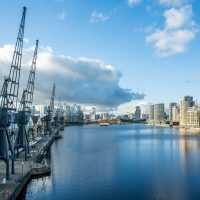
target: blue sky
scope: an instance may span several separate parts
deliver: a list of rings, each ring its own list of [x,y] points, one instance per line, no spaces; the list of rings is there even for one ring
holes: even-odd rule
[[[27,61],[23,64],[28,66],[28,59],[32,55],[30,53],[36,39],[40,39],[41,54],[38,58],[39,65],[37,82],[36,83],[36,94],[46,99],[50,94],[53,82],[58,82],[57,92],[60,97],[69,102],[82,103],[86,105],[96,105],[102,107],[116,107],[124,103],[128,102],[127,107],[131,107],[142,102],[143,104],[164,102],[177,101],[184,95],[193,95],[195,99],[200,99],[200,61],[199,57],[200,45],[199,31],[200,15],[197,11],[200,6],[200,0],[94,0],[26,0],[22,1],[18,0],[8,0],[0,2],[0,24],[1,28],[0,37],[0,52],[7,52],[4,45],[9,44],[11,49],[15,42],[23,5],[28,7],[27,14],[25,32],[26,41],[24,45],[26,49]],[[47,60],[50,56],[52,62],[48,61],[50,65],[55,66],[45,80],[45,72],[44,65],[48,69]],[[66,67],[66,77],[60,78],[59,73],[53,77],[54,71],[65,70]],[[1,54],[0,59],[1,65],[6,67],[7,61]],[[35,102],[42,102],[42,99],[35,97]],[[44,78],[45,83],[42,89],[40,84]],[[102,75],[101,81],[96,81],[98,76]],[[138,99],[136,102],[130,99]],[[104,97],[109,93],[108,98]],[[84,73],[84,77],[79,76]],[[80,85],[85,85],[81,89]],[[110,76],[112,81],[108,80]],[[26,74],[26,70],[22,73]]]

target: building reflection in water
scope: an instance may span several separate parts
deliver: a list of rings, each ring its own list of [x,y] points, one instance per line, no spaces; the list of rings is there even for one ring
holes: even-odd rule
[[[105,199],[134,199],[171,199],[183,200],[196,198],[194,189],[199,186],[200,176],[199,170],[200,168],[200,136],[180,134],[178,129],[174,129],[159,127],[153,127],[142,125],[128,125],[126,126],[112,126],[104,127],[96,126],[68,127],[62,140],[58,141],[52,145],[51,153],[52,151],[51,160],[52,172],[51,176],[46,178],[32,181],[27,190],[26,199],[67,199],[72,200],[77,199],[81,200],[90,199],[100,200]]]

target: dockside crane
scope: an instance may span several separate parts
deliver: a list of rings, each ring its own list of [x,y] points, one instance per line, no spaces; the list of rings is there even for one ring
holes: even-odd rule
[[[19,83],[21,67],[22,51],[23,46],[24,30],[25,25],[26,7],[23,7],[23,12],[21,20],[14,52],[10,69],[9,75],[8,77],[4,79],[4,81],[0,96],[0,160],[4,161],[6,165],[6,177],[8,180],[9,176],[9,159],[13,160],[12,161],[12,172],[10,173],[14,173],[14,153],[9,136],[8,132],[11,121],[11,116],[14,111],[16,111],[18,94],[19,87]]]
[[[30,71],[27,86],[25,90],[23,90],[23,92],[22,97],[20,103],[19,110],[15,117],[15,122],[17,123],[18,127],[18,131],[17,136],[15,141],[14,150],[14,157],[17,149],[17,158],[19,155],[19,151],[18,153],[19,148],[23,148],[24,151],[25,149],[25,160],[27,160],[27,156],[29,152],[29,141],[26,129],[27,127],[27,125],[30,119],[31,112],[31,108],[33,100],[34,84],[35,80],[36,64],[37,58],[38,44],[38,40],[36,40],[36,43]]]
[[[43,120],[46,122],[46,132],[48,132],[50,136],[51,134],[52,136],[52,127],[51,123],[53,118],[54,105],[55,91],[55,83],[54,83],[51,97],[50,104],[48,107],[47,111],[47,115],[45,116]]]
[[[56,110],[55,115],[53,118],[54,122],[54,126],[59,128],[60,122],[61,108],[61,97],[59,97],[58,105],[56,106],[58,106]]]

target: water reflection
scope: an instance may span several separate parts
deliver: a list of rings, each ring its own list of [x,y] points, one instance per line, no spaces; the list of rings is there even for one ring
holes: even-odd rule
[[[51,157],[52,173],[50,177],[31,181],[25,192],[25,199],[88,199],[102,200],[103,199],[163,199],[176,199],[180,200],[193,199],[198,199],[200,194],[198,186],[200,179],[200,175],[199,171],[200,167],[200,137],[197,135],[180,135],[178,129],[174,129],[141,125],[129,125],[102,127],[94,126],[72,127],[68,127],[65,131],[63,139],[55,142],[52,147],[51,152]]]

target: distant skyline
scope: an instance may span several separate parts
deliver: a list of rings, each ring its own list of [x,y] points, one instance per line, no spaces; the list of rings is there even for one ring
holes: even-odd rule
[[[2,88],[3,77],[8,75],[14,46],[16,39],[23,6],[27,6],[23,60],[21,75],[21,88],[25,87],[28,77],[28,73],[33,52],[35,40],[39,39],[40,48],[39,52],[36,76],[34,103],[49,103],[53,83],[56,82],[56,96],[69,103],[75,103],[94,106],[107,110],[116,108],[121,104],[120,109],[133,110],[135,105],[140,105],[144,106],[150,103],[160,103],[178,102],[181,97],[189,95],[200,101],[200,61],[199,57],[200,47],[199,27],[200,21],[200,14],[198,10],[200,6],[200,1],[196,0],[112,0],[105,1],[97,0],[42,0],[38,1],[18,0],[0,1],[0,63],[1,67],[0,78],[0,84]]]

